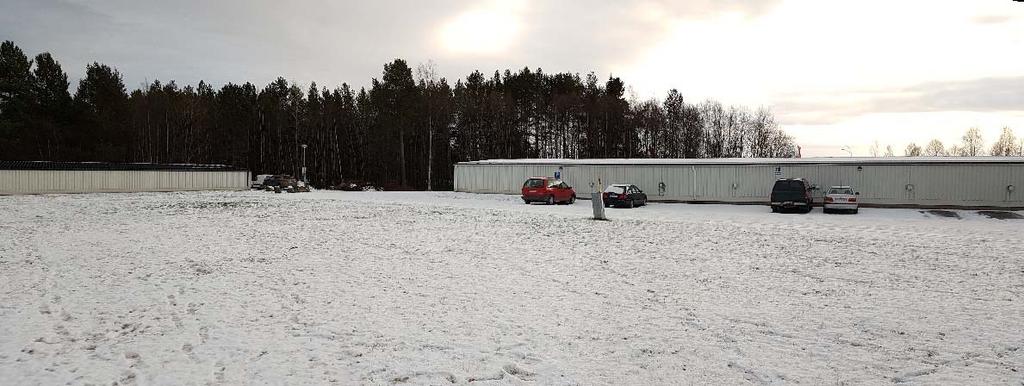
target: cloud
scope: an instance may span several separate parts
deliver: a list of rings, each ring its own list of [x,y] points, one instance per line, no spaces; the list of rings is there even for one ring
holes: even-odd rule
[[[443,24],[438,32],[438,40],[443,49],[452,54],[470,57],[507,55],[511,45],[516,44],[521,35],[522,13],[526,5],[526,1],[493,1],[488,4],[461,12]]]
[[[140,2],[132,0],[102,0],[83,2],[63,0],[11,0],[0,14],[0,37],[13,40],[28,53],[51,52],[60,61],[74,83],[84,72],[85,64],[97,61],[118,68],[129,87],[136,87],[144,81],[175,79],[180,83],[195,83],[202,79],[215,84],[251,81],[258,85],[265,84],[279,76],[302,83],[316,81],[322,85],[338,85],[343,82],[368,84],[371,77],[380,76],[383,64],[400,57],[416,63],[435,56],[428,33],[438,21],[466,7],[467,1],[440,0],[427,3],[386,0],[353,3],[319,0],[285,3],[267,0],[228,0],[212,2],[193,0],[170,2]]]
[[[316,80],[321,84],[368,83],[370,78],[379,75],[385,62],[401,57],[418,64],[434,58],[443,76],[461,77],[478,68],[483,71],[528,66],[560,71],[608,73],[618,63],[660,40],[672,20],[699,18],[726,12],[755,16],[768,10],[780,0],[740,1],[703,0],[680,2],[661,0],[630,0],[615,2],[512,0],[495,0],[496,4],[522,3],[515,32],[503,35],[507,41],[491,49],[484,40],[474,48],[491,50],[486,57],[453,54],[437,44],[437,31],[458,16],[480,8],[481,2],[466,0],[443,0],[426,3],[389,0],[366,2],[344,2],[317,0],[284,3],[270,0],[143,2],[131,0],[7,0],[0,16],[0,36],[13,40],[29,53],[52,52],[69,73],[72,83],[83,75],[85,64],[97,61],[119,68],[130,88],[155,79],[194,83],[202,79],[215,84],[250,81],[261,84],[280,76],[301,82]],[[473,29],[457,33],[473,34]]]
[[[826,124],[838,122],[862,115],[880,113],[913,113],[951,111],[972,112],[1024,112],[1024,76],[1017,77],[999,77],[957,81],[929,82],[902,88],[893,89],[850,92],[839,95],[818,95],[790,96],[773,107],[784,124]]]
[[[979,24],[999,24],[1008,22],[1014,19],[1008,15],[980,15],[972,18],[972,22]]]
[[[557,71],[584,72],[594,70],[600,72],[631,60],[642,52],[661,42],[677,21],[701,19],[728,13],[749,17],[755,17],[768,12],[782,0],[722,1],[706,0],[684,1],[654,0],[625,0],[609,2],[575,1],[537,1],[530,3],[529,11],[525,16],[524,34],[517,57],[533,66],[547,66],[558,65]]]

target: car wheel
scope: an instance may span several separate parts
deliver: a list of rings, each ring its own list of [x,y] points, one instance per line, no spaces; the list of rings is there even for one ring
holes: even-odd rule
[[[571,205],[575,203],[576,196],[574,195],[572,196],[571,196],[569,201],[567,202]]]
[[[854,209],[852,212],[854,213],[852,214],[857,214],[859,212],[859,208],[858,209]]]
[[[547,205],[551,205],[555,204],[554,197],[552,196],[548,196],[546,203]]]
[[[778,213],[780,210],[781,209],[775,206],[772,206],[771,209],[772,213]]]
[[[635,202],[634,200],[630,200],[628,203],[628,208],[634,208],[635,206]]]
[[[523,199],[523,202],[526,204],[530,204],[530,201],[526,199]]]

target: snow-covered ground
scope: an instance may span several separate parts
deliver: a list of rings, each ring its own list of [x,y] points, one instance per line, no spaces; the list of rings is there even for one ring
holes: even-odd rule
[[[773,214],[764,206],[657,204],[635,209],[608,209],[612,222],[589,221],[590,201],[570,206],[524,205],[514,196],[445,193],[327,192],[280,194],[258,192],[0,196],[0,383],[9,384],[545,384],[803,383],[808,384],[883,384],[887,383],[1022,384],[1024,376],[1024,221],[1000,221],[961,211],[962,219],[936,217],[913,210],[863,209],[859,215]]]

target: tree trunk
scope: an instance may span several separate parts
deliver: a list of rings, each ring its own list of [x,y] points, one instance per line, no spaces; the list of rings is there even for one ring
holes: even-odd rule
[[[433,156],[433,133],[432,120],[432,116],[428,111],[428,152],[427,175],[427,191],[432,191],[432,178]]]
[[[427,190],[432,192],[432,178],[433,156],[433,130],[430,130],[428,136],[428,154],[427,177]]]
[[[400,142],[399,154],[400,162],[401,180],[401,184],[404,188],[407,184],[406,175],[405,148],[404,135],[404,129],[400,128],[399,132]]]

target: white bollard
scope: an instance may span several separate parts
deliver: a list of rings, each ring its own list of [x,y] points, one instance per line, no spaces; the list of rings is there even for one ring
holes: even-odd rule
[[[605,209],[603,201],[603,194],[599,192],[592,192],[591,195],[591,200],[593,207],[593,218],[596,220],[607,220],[605,213]]]

